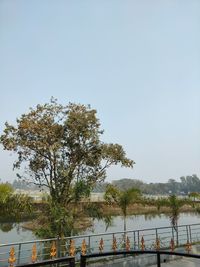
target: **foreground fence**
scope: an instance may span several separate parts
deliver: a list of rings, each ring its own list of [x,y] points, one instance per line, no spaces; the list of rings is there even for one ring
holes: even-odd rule
[[[0,244],[0,266],[9,266],[24,264],[29,262],[30,263],[69,256],[74,258],[79,261],[82,254],[83,255],[94,253],[113,252],[123,250],[129,251],[132,250],[141,250],[141,251],[166,249],[170,248],[172,252],[176,247],[185,246],[187,252],[190,252],[192,244],[200,242],[200,224],[192,224],[190,225],[180,225],[175,229],[172,227],[166,227],[143,229],[131,231],[123,232],[106,233],[89,235],[76,236],[70,237],[39,240],[35,240],[24,242],[4,244]]]

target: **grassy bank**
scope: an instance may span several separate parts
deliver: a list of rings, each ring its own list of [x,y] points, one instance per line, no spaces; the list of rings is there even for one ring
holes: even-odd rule
[[[166,214],[170,213],[170,208],[168,207],[160,207],[159,211],[156,205],[149,205],[137,204],[133,204],[129,206],[127,210],[128,211],[128,215],[134,215],[153,214],[157,214],[166,213]],[[122,215],[121,209],[116,205],[114,205],[114,204],[110,207],[106,205],[103,205],[103,209],[105,214],[108,214],[113,216],[116,215]],[[194,208],[190,205],[184,205],[184,206],[180,208],[180,212],[190,212],[194,211]]]
[[[160,207],[159,211],[156,205],[145,205],[141,204],[137,203],[139,204],[134,204],[129,206],[128,209],[128,214],[126,215],[153,215],[166,214],[170,214],[170,208],[168,207]],[[75,223],[75,228],[80,232],[85,230],[93,225],[92,219],[87,217],[82,217],[81,215],[81,211],[82,207],[80,205],[80,212],[81,220],[77,220]],[[122,214],[121,209],[115,204],[114,203],[111,207],[103,203],[101,205],[101,210],[102,208],[104,214],[106,215],[115,216],[121,216]],[[26,222],[23,224],[23,228],[33,231],[37,230],[41,225],[41,223],[39,219],[38,218],[40,218],[40,212],[37,213],[37,218],[35,218],[33,220]],[[181,207],[180,212],[193,212],[194,210],[191,205],[185,205]],[[42,207],[41,211],[42,213],[42,209],[45,207],[40,205],[40,209]]]

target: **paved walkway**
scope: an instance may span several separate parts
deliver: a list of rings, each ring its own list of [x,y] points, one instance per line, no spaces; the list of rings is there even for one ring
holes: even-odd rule
[[[165,263],[161,263],[161,267],[199,267],[200,265],[200,259],[185,258],[183,259],[171,261]],[[148,266],[151,267],[157,267],[157,265],[150,265],[152,266]]]

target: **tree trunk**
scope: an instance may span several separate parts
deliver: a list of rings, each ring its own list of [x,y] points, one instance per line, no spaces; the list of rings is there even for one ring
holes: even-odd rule
[[[126,247],[126,215],[124,215],[124,250]]]
[[[124,232],[126,232],[126,216],[124,216]]]

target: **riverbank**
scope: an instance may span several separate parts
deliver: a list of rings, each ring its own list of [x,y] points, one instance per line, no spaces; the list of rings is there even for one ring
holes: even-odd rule
[[[129,206],[127,210],[127,214],[128,216],[135,215],[149,215],[149,217],[154,216],[161,214],[166,214],[166,215],[170,214],[170,208],[166,207],[160,207],[159,211],[158,209],[155,205],[134,204]],[[122,216],[122,212],[120,208],[115,204],[111,206],[105,205],[107,204],[103,204],[102,203],[101,208],[103,211],[104,215],[117,216]],[[93,226],[93,222],[92,218],[86,217],[82,217],[81,220],[76,221],[75,224],[75,228],[80,232],[85,230]],[[41,222],[37,219],[34,219],[34,220],[26,222],[21,226],[26,230],[30,230],[34,232],[40,227],[41,227]],[[184,205],[184,206],[180,208],[180,212],[194,212],[194,208],[192,206],[188,205]],[[38,217],[39,219],[40,214],[38,212]]]
[[[82,231],[88,228],[93,226],[93,224],[91,218],[82,218],[82,220],[80,221],[75,222],[75,227],[78,231]],[[31,221],[28,221],[22,224],[22,228],[35,232],[40,226],[41,228],[41,226],[40,222],[36,219],[35,219]]]
[[[159,214],[164,213],[169,214],[170,212],[170,208],[165,206],[163,206],[158,209],[156,205],[152,205],[136,204],[131,204],[127,209],[127,215],[136,215],[155,214]],[[122,212],[119,206],[115,204],[114,204],[111,206],[109,206],[103,203],[102,208],[105,214],[108,214],[113,216],[116,215],[122,215]],[[180,212],[193,212],[194,210],[194,208],[190,205],[185,205],[180,208]]]

